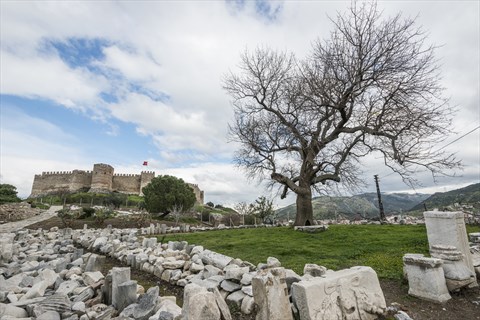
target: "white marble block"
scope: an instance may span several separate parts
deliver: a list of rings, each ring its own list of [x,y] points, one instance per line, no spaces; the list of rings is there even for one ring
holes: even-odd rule
[[[475,269],[474,269],[472,257],[469,246],[463,212],[452,212],[430,211],[426,211],[424,215],[430,249],[435,245],[454,246],[464,255],[463,260],[467,266],[475,276]],[[476,285],[476,276],[473,284]]]
[[[444,273],[442,266],[443,263],[441,259],[424,257],[418,255],[406,254],[403,258],[404,268],[407,274],[409,286],[408,294],[423,299],[430,301],[442,303],[452,298],[451,297],[447,288]]]
[[[372,268],[363,266],[358,266],[351,268],[329,273],[322,277],[315,277],[292,284],[292,298],[302,320],[356,319],[370,320],[377,319],[379,315],[383,314],[386,307],[385,299],[376,273]]]
[[[258,320],[293,320],[293,317],[290,305],[286,280],[286,273],[284,267],[279,267],[262,270],[252,279],[252,285],[254,300],[259,309],[256,318]]]

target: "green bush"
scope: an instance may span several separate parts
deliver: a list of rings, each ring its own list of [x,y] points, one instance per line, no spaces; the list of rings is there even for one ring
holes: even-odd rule
[[[0,184],[0,204],[7,203],[16,202],[20,202],[21,200],[17,195],[17,191],[15,186],[8,184]]]
[[[115,217],[116,213],[112,210],[107,208],[105,209],[99,209],[95,211],[95,225],[99,227],[103,227],[104,225],[105,220]]]
[[[82,210],[82,214],[77,218],[81,219],[85,219],[90,218],[94,215],[96,209],[88,207],[83,207]]]
[[[141,190],[144,194],[145,204],[147,211],[151,213],[162,213],[166,215],[173,211],[175,211],[174,208],[179,209],[184,212],[189,210],[194,206],[196,199],[195,194],[188,184],[187,184],[181,179],[171,176],[166,175],[153,178],[149,184]]]
[[[78,217],[78,213],[69,209],[62,209],[58,211],[57,210],[57,215],[62,221],[64,227],[72,227],[73,223],[74,220]]]

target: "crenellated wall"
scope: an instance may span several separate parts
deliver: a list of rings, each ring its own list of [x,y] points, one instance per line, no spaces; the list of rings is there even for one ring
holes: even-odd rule
[[[122,193],[133,194],[139,194],[140,186],[140,180],[141,176],[137,174],[115,174],[113,177],[112,190]]]
[[[75,171],[53,172],[44,172],[40,175],[35,175],[32,187],[32,192],[30,197],[36,197],[54,193],[71,192],[77,191],[83,188],[89,189],[91,185],[92,175],[92,171],[73,170]]]
[[[139,174],[115,174],[112,166],[100,163],[101,164],[94,164],[92,171],[77,170],[57,172],[44,172],[40,175],[35,175],[32,187],[32,191],[30,197],[35,197],[44,196],[50,194],[66,192],[75,192],[83,189],[97,193],[114,191],[122,193],[143,195],[142,190],[155,176],[155,171],[143,171]],[[204,204],[204,192],[199,188],[197,184],[187,184],[193,189],[198,203]]]
[[[142,191],[145,186],[148,185],[155,176],[155,172],[151,171],[143,171],[141,172],[140,191],[140,195],[143,195],[143,191]]]

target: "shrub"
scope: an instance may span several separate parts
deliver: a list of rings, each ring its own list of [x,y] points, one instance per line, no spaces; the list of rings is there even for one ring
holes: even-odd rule
[[[114,211],[110,209],[106,208],[108,209],[99,209],[95,211],[95,225],[99,227],[105,226],[104,225],[104,223],[106,219],[108,219],[112,218],[116,215]]]
[[[58,211],[57,210],[57,215],[62,221],[63,226],[66,228],[68,227],[68,228],[72,227],[73,223],[73,222],[77,217],[77,212],[73,211],[69,209],[62,209]]]
[[[82,210],[82,214],[77,218],[81,219],[85,219],[89,218],[93,216],[95,212],[95,209],[93,208],[87,207],[83,207]]]

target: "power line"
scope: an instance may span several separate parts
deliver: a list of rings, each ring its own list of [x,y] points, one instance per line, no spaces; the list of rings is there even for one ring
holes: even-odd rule
[[[480,128],[480,125],[475,128],[471,130],[459,137],[445,145],[436,151],[439,151],[454,143],[468,135],[472,133]],[[388,174],[381,177],[382,178],[388,177],[389,176],[395,173],[394,171]]]
[[[452,141],[439,149],[438,150],[438,151],[441,150],[457,141],[470,134],[471,133],[472,133],[476,130],[480,128],[480,125],[475,128],[471,130],[463,135]]]

